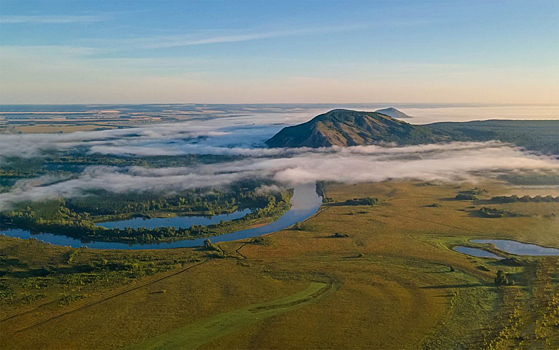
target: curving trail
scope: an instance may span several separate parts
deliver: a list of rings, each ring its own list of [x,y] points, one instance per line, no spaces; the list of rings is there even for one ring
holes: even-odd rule
[[[340,284],[330,284],[319,282],[311,282],[308,289],[284,298],[264,303],[250,305],[243,308],[216,315],[185,326],[135,345],[126,349],[131,350],[139,349],[146,350],[154,349],[161,350],[181,350],[196,349],[205,344],[222,336],[243,328],[251,324],[257,323],[267,318],[275,316],[295,309],[308,304],[325,297],[334,292],[339,288]]]

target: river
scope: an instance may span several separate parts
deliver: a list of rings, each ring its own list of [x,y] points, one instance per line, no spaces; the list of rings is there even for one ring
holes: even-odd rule
[[[284,229],[308,218],[317,212],[322,202],[322,198],[316,193],[315,185],[308,184],[296,186],[291,201],[292,207],[281,218],[274,222],[258,227],[246,229],[226,234],[210,237],[210,240],[215,243],[219,242],[232,241],[254,237]],[[61,235],[56,235],[48,233],[42,233],[32,234],[29,230],[15,229],[9,229],[0,232],[7,236],[25,239],[33,238],[46,243],[65,246],[70,246],[75,248],[82,247],[86,247],[94,249],[113,249],[136,250],[180,248],[202,246],[206,238],[157,243],[147,244],[132,244],[109,242],[83,242],[80,240]]]

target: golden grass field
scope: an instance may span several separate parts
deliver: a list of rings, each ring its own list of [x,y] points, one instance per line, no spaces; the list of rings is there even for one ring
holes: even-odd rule
[[[227,253],[223,259],[212,258],[202,249],[181,249],[150,251],[101,251],[81,249],[69,260],[74,249],[0,237],[0,254],[4,265],[11,264],[10,273],[0,278],[4,292],[0,310],[0,341],[3,349],[131,349],[135,348],[182,349],[340,349],[559,348],[559,257],[526,257],[501,261],[467,256],[451,250],[454,245],[484,246],[467,241],[472,238],[504,238],[559,248],[559,225],[556,218],[543,216],[552,213],[559,214],[559,203],[484,204],[483,200],[498,195],[523,193],[524,189],[493,182],[479,184],[420,184],[416,182],[384,182],[371,184],[327,186],[327,195],[336,202],[324,204],[317,214],[304,222],[302,230],[286,230],[267,235],[263,245],[242,241],[218,244]],[[496,207],[528,215],[524,217],[482,218],[474,214],[482,206]],[[453,201],[458,192],[475,186],[489,190],[477,201]],[[366,196],[380,198],[380,204],[371,207],[339,205],[347,199]],[[497,270],[504,270],[517,283],[513,286],[496,287],[493,280]],[[126,260],[126,269],[105,271],[101,267]],[[53,269],[50,275],[37,277],[30,272],[48,265]],[[82,272],[78,267],[95,262],[96,271]],[[341,238],[331,237],[336,232],[349,235]],[[546,189],[542,194],[557,195],[556,191]],[[427,207],[436,202],[441,207]]]

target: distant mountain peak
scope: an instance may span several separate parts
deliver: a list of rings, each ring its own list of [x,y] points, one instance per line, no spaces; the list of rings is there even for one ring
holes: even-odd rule
[[[412,117],[402,112],[397,109],[392,107],[387,107],[389,108],[380,109],[375,112],[377,113],[389,116],[393,118],[398,118],[396,119],[405,118],[412,118]]]

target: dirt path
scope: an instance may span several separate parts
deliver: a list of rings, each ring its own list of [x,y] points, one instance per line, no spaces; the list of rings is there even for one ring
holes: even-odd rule
[[[265,319],[287,312],[311,303],[336,291],[340,286],[336,284],[329,284],[318,282],[311,282],[308,289],[284,298],[264,303],[250,305],[243,308],[216,315],[161,335],[126,349],[131,350],[141,349],[146,350],[154,349],[163,350],[180,350],[197,349],[201,346],[220,337],[243,328],[251,324],[258,323]]]

